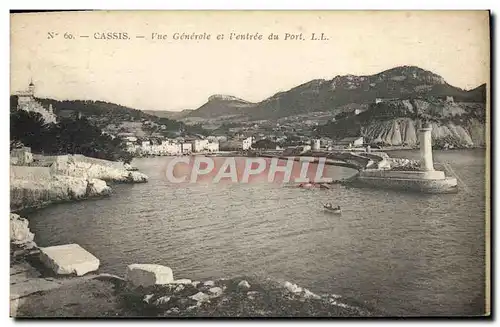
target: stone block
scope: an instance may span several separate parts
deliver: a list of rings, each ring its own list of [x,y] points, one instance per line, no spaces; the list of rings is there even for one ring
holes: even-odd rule
[[[127,267],[125,279],[135,287],[143,286],[141,287],[147,287],[155,285],[162,285],[171,283],[174,281],[172,269],[168,267],[160,265],[154,264],[132,264]]]
[[[99,268],[100,262],[97,258],[77,244],[68,244],[64,245],[40,248],[40,261],[47,267],[57,274],[62,275],[76,274],[77,276],[81,276],[93,271],[95,271]]]

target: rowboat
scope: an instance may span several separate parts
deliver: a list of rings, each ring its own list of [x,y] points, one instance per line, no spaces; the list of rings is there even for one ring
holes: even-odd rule
[[[341,214],[342,211],[341,211],[340,207],[333,207],[327,206],[325,203],[324,207],[327,211],[335,214]]]

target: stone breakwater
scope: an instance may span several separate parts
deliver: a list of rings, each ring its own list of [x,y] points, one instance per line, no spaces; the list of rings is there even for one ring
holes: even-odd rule
[[[52,203],[80,200],[110,195],[112,190],[107,183],[144,183],[149,180],[146,175],[134,170],[128,165],[118,162],[90,158],[80,155],[44,156],[37,155],[33,166],[11,166],[10,171],[11,211],[17,211],[30,208],[36,208]]]
[[[281,282],[267,278],[249,277],[195,281],[185,278],[175,278],[171,267],[154,264],[131,264],[126,269],[124,277],[98,272],[99,260],[82,248],[75,244],[38,248],[33,241],[34,236],[29,229],[28,221],[14,213],[10,215],[11,253],[11,317],[160,317],[171,318],[196,317],[361,317],[378,315],[373,312],[350,300],[334,294],[318,294],[287,281]],[[44,267],[33,266],[33,262],[37,262]]]

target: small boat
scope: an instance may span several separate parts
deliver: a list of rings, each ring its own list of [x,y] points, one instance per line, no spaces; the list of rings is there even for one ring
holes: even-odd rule
[[[326,210],[332,213],[338,214],[342,214],[340,213],[342,212],[340,206],[334,207],[330,205],[330,206],[326,204],[323,205]]]

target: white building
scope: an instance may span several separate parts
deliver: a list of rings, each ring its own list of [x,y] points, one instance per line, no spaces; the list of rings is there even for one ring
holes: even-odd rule
[[[219,142],[209,142],[207,145],[206,151],[207,150],[209,152],[219,152]]]
[[[162,147],[162,151],[167,155],[177,155],[182,153],[182,149],[181,144],[172,142],[170,141],[163,141],[161,145]]]
[[[196,140],[192,142],[192,152],[196,153],[203,152],[218,152],[219,150],[219,142],[217,141],[209,141],[208,139],[205,139],[201,140]]]
[[[321,140],[319,139],[314,139],[316,140],[312,140],[312,150],[316,151],[319,150],[320,150],[321,144]]]
[[[173,142],[169,140],[165,140],[158,144],[153,144],[149,141],[142,141],[140,145],[132,142],[127,142],[127,147],[128,151],[132,153],[136,153],[144,155],[155,155],[159,156],[178,155],[182,153],[182,144]]]
[[[192,148],[193,152],[201,152],[205,151],[209,143],[210,142],[206,139],[202,139],[204,140],[196,140],[192,142]]]
[[[191,143],[182,143],[181,146],[181,153],[184,154],[189,154],[193,152],[192,145]]]
[[[249,137],[245,139],[242,142],[242,150],[245,150],[243,151],[250,149],[252,147],[253,139],[252,137]]]

